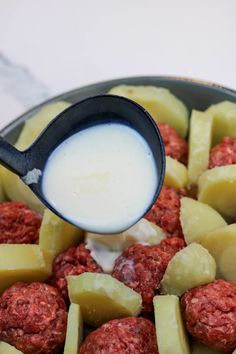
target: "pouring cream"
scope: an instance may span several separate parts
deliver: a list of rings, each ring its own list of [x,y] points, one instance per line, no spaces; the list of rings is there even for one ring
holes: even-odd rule
[[[99,233],[118,232],[127,229],[141,218],[153,200],[158,182],[157,170],[152,152],[149,146],[142,136],[135,130],[123,124],[113,123],[106,123],[90,127],[74,134],[64,141],[50,154],[44,170],[42,181],[42,190],[47,201],[67,219],[87,230]]]

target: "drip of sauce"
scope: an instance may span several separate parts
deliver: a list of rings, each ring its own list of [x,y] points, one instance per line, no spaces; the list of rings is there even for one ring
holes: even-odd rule
[[[155,193],[158,181],[156,165],[150,148],[147,143],[137,131],[125,125],[114,123],[108,123],[91,127],[74,134],[59,145],[50,155],[44,170],[42,182],[43,193],[48,201],[63,215],[74,224],[84,229],[99,233],[113,233],[125,230],[139,220],[151,203]]]

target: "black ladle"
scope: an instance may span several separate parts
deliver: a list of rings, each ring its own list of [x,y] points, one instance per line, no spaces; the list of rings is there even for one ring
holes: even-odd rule
[[[165,158],[164,147],[160,133],[155,123],[147,111],[139,105],[132,101],[123,97],[111,95],[98,95],[100,96],[91,97],[75,104],[71,106],[57,116],[45,129],[28,149],[21,152],[2,138],[0,136],[0,163],[20,177],[47,208],[62,218],[71,223],[68,219],[54,208],[45,198],[42,189],[42,177],[45,166],[49,156],[57,146],[70,136],[83,129],[96,125],[109,122],[125,124],[134,129],[145,139],[152,151],[155,161],[158,177],[158,184],[152,201],[149,206],[140,217],[141,219],[152,206],[159,194],[163,183],[165,170]],[[77,226],[80,226],[78,222]]]

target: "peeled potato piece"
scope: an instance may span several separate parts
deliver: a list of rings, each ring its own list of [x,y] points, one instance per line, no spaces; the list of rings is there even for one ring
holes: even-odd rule
[[[163,229],[151,222],[143,218],[137,223],[127,230],[123,232],[123,236],[125,237],[126,241],[126,245],[124,245],[123,250],[131,245],[136,242],[143,242],[148,243],[151,245],[159,244],[162,240],[166,238],[165,231],[164,233]]]
[[[161,289],[162,293],[175,295],[180,296],[186,291],[197,286],[203,285],[209,283],[215,279],[216,271],[216,266],[215,262],[213,258],[205,248],[198,244],[193,243],[176,253],[169,263],[161,283]]]
[[[189,152],[188,163],[188,173],[190,184],[196,184],[200,175],[206,170],[208,169],[210,149],[211,149],[212,138],[213,120],[213,116],[209,113],[202,112],[193,110],[191,115],[190,122]]]
[[[5,169],[4,167],[0,165],[0,202],[5,201],[7,199],[5,193],[4,189],[3,174]]]
[[[188,182],[188,174],[186,166],[178,161],[168,156],[166,156],[166,168],[165,175],[164,184],[170,187],[177,188],[182,188],[187,186]]]
[[[192,354],[223,354],[223,353],[211,348],[210,348],[203,344],[198,342],[194,342],[193,345],[192,350]]]
[[[1,340],[0,345],[0,354],[23,354],[22,352],[16,349],[16,348],[5,342],[2,342]]]
[[[209,107],[206,112],[207,112],[213,115],[214,122],[213,129],[213,145],[217,144],[222,141],[223,137],[236,137],[236,103],[235,103],[228,101],[224,101],[217,104],[215,104]]]
[[[187,197],[182,197],[180,203],[181,203],[180,212],[180,219],[183,232],[186,244],[189,244],[193,242],[201,243],[201,241],[206,234],[216,229],[227,225],[227,224],[220,214],[208,205]]]
[[[19,177],[10,171],[5,168],[4,169],[2,173],[4,191],[8,199],[14,201],[16,200],[21,201],[25,203],[31,208],[37,211],[41,214],[42,214],[45,208],[45,207],[40,201],[33,193],[27,185],[25,185]]]
[[[142,304],[142,299],[140,294],[139,294],[108,274],[91,273],[87,272],[77,276],[67,276],[69,295],[71,302],[80,304],[83,318],[86,323],[94,326],[98,326],[110,320],[130,316],[136,316],[141,312]]]
[[[153,223],[143,218],[137,223],[127,230],[119,234],[103,235],[104,234],[85,233],[85,241],[89,243],[90,241],[93,242],[98,243],[105,246],[110,250],[115,251],[122,251],[124,250],[136,242],[143,242],[151,244],[151,245],[160,243],[164,239],[166,238],[165,232],[159,227]]]
[[[70,247],[78,244],[82,241],[83,232],[82,230],[68,223],[53,213],[49,209],[45,209],[42,222],[40,229],[39,240],[39,246],[48,257],[52,261],[58,255]]]
[[[129,229],[119,234],[107,235],[90,233],[86,233],[85,238],[87,245],[91,252],[91,255],[95,260],[102,268],[104,272],[111,273],[114,267],[115,260],[118,258],[122,251],[130,246],[136,242],[143,242],[151,244],[159,244],[161,240],[165,238],[165,233],[161,228],[150,222],[145,219],[141,219],[141,220]]]
[[[60,113],[70,106],[70,103],[63,101],[52,103],[45,106],[37,113],[25,122],[24,126],[15,145],[19,150],[24,150],[29,147],[42,131],[49,123],[53,119]]]
[[[154,309],[157,339],[159,354],[190,354],[190,350],[187,336],[185,330],[181,313],[179,301],[178,297],[173,295],[158,295],[154,297]]]
[[[79,306],[80,305],[71,303],[69,308],[67,322],[67,327],[65,343],[64,350],[64,354],[78,354],[78,353],[83,336],[83,324],[81,311]]]
[[[27,120],[15,145],[19,150],[24,150],[29,147],[51,120],[55,118],[56,116],[70,105],[69,103],[61,101],[47,105],[31,118]],[[6,169],[4,169],[3,176],[3,180],[4,190],[7,196],[11,200],[19,200],[26,203],[28,205],[33,209],[37,210],[39,213],[43,213],[45,207],[33,193],[28,186],[25,185],[18,176]]]
[[[236,197],[235,199],[236,191],[236,165],[226,165],[228,166],[216,167],[203,173],[200,177],[198,183],[199,188],[198,191],[198,200],[209,205],[216,210],[224,217],[229,221],[235,218],[236,212]]]
[[[185,105],[175,96],[167,89],[165,88],[150,86],[138,86],[120,85],[112,88],[109,92],[109,94],[112,94],[126,97],[138,103],[146,109],[157,123],[161,122],[166,123],[175,129],[182,137],[186,136],[188,128],[188,117],[189,113]]]
[[[0,294],[7,288],[18,281],[43,281],[49,277],[51,273],[51,267],[40,248],[38,245],[26,244],[0,244]]]
[[[201,243],[210,253],[216,261],[216,272],[217,278],[222,278],[229,281],[236,281],[236,224],[232,224],[225,227],[213,231],[204,237]]]

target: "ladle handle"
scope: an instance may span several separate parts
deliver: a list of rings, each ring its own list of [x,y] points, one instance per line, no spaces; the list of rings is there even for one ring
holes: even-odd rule
[[[18,150],[0,136],[0,164],[1,164],[13,172],[21,177],[22,176],[26,175],[27,171],[27,163],[26,155]]]

